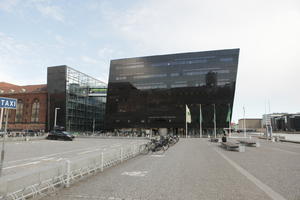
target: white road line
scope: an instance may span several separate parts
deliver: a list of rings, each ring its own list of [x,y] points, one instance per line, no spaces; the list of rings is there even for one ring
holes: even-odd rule
[[[79,155],[80,155],[93,152],[98,151],[99,151],[99,149],[95,149],[93,150],[82,152],[76,154]]]
[[[124,175],[138,177],[143,177],[147,175],[148,173],[148,171],[134,171],[132,172],[124,172],[120,175]]]
[[[297,148],[297,149],[300,148],[300,145],[298,144],[294,144],[288,143],[282,142],[284,143],[275,143],[278,145],[286,147]]]
[[[43,161],[47,161],[55,159],[55,157],[52,157],[48,158],[42,159]]]
[[[251,181],[258,187],[263,191],[271,198],[274,200],[286,200],[285,198],[278,193],[273,190],[268,186],[262,182],[254,176],[248,172],[248,171],[244,169],[236,163],[230,159],[218,150],[215,147],[214,150],[230,164],[238,171],[247,178]]]
[[[24,161],[33,160],[45,158],[53,156],[65,154],[74,152],[79,151],[85,150],[87,149],[91,149],[91,147],[87,147],[89,148],[75,149],[77,150],[68,151],[57,153],[45,155],[37,157],[23,159],[11,161],[4,162],[7,163],[12,163]]]
[[[56,160],[58,162],[64,159],[62,158],[60,158]]]
[[[300,155],[300,154],[295,152],[282,149],[280,148],[270,147],[267,149],[271,149],[283,152],[295,155]]]
[[[32,162],[19,165],[11,166],[3,168],[5,170],[14,168],[21,167],[29,165],[32,165],[40,163],[40,161],[35,161],[37,162]]]

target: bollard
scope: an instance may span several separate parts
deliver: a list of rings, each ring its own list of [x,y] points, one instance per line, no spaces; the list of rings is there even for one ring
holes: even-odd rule
[[[104,154],[105,153],[101,152],[101,172],[103,172],[104,166]]]
[[[66,160],[66,180],[65,187],[67,187],[67,189],[70,185],[70,174],[71,176],[70,172],[71,174],[70,166],[71,162],[70,164],[70,160]]]
[[[123,148],[121,146],[120,153],[121,162],[123,162]]]

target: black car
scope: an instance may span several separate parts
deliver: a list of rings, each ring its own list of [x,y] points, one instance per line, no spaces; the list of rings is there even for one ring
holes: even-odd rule
[[[74,138],[74,135],[73,135],[68,132],[64,131],[59,131],[61,132],[53,131],[55,132],[50,132],[47,137],[46,139],[59,140],[66,140],[70,141],[74,140],[75,136]]]

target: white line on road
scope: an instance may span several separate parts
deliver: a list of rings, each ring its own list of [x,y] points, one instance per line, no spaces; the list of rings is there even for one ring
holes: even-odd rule
[[[43,161],[47,161],[55,159],[55,157],[52,157],[48,158],[42,159]]]
[[[79,155],[80,155],[93,152],[98,151],[99,151],[99,149],[95,149],[93,150],[82,152],[76,154]]]
[[[282,149],[281,148],[269,147],[269,149],[271,149],[283,152],[295,155],[300,155],[300,154],[295,152]]]
[[[165,155],[151,155],[151,157],[165,157]]]
[[[86,148],[78,149],[74,150],[61,152],[52,154],[45,155],[37,157],[35,157],[23,159],[11,161],[4,162],[7,164],[8,163],[12,163],[24,161],[33,160],[41,159],[53,156],[59,155],[66,154],[78,151],[86,150],[87,149],[91,149],[91,147]]]
[[[3,168],[5,170],[13,168],[27,166],[28,165],[32,165],[40,163],[40,161],[34,161],[36,162],[32,162],[19,165],[11,166]]]
[[[251,181],[258,187],[263,191],[271,198],[275,200],[286,200],[285,198],[278,193],[273,190],[268,186],[262,182],[254,176],[248,172],[248,171],[244,169],[236,163],[230,159],[218,150],[215,147],[214,150],[230,164],[242,174]]]
[[[143,177],[147,175],[148,171],[135,171],[131,172],[123,172],[121,175],[133,176],[138,177]]]

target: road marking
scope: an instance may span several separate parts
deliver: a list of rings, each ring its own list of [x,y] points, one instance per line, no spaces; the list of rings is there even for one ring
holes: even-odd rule
[[[75,149],[77,150],[68,151],[57,153],[45,155],[37,157],[23,159],[11,161],[5,162],[6,163],[12,163],[31,160],[41,159],[53,156],[65,154],[74,152],[79,151],[85,150],[87,149],[91,149],[91,147],[87,147],[89,148]]]
[[[151,157],[165,157],[165,155],[151,155]]]
[[[295,152],[282,149],[281,148],[269,147],[269,149],[271,149],[283,152],[295,155],[299,155],[300,154]]]
[[[55,157],[52,157],[48,158],[42,159],[43,161],[47,161],[55,159]]]
[[[254,176],[248,172],[248,171],[244,169],[236,163],[230,159],[218,150],[215,147],[214,150],[230,164],[238,171],[251,181],[258,187],[263,191],[271,198],[275,200],[286,200],[285,198],[278,193],[273,190],[268,186],[262,182]]]
[[[93,150],[82,152],[76,154],[79,155],[80,155],[89,153],[97,151],[99,151],[99,149],[95,149]]]
[[[297,148],[297,149],[300,148],[300,145],[299,144],[295,144],[282,142],[283,143],[276,143],[277,145],[286,147]]]
[[[124,175],[138,177],[143,177],[147,175],[148,171],[135,171],[131,172],[124,172],[120,175]]]
[[[34,161],[36,162],[32,162],[19,165],[12,166],[3,168],[5,170],[14,168],[21,167],[29,165],[32,165],[40,163],[40,161]]]
[[[63,158],[60,158],[56,160],[57,162],[63,160]]]

